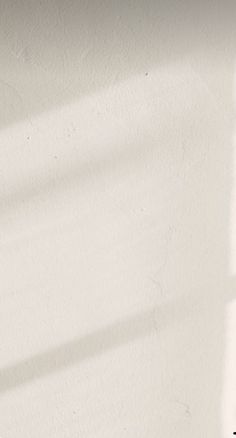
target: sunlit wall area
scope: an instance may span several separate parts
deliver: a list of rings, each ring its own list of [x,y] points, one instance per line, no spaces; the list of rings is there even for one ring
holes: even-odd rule
[[[235,282],[236,268],[236,175],[235,170],[236,166],[235,129],[235,119],[234,122],[234,127],[232,135],[232,161],[230,175],[231,175],[230,194],[229,217],[229,248],[228,271],[229,280],[226,284],[226,289],[227,293],[226,297],[225,314],[225,338],[224,357],[223,376],[222,399],[222,436],[226,438],[232,435],[232,431],[236,431],[235,426],[236,422],[236,345],[235,341],[236,325],[235,327],[236,319]],[[234,74],[232,90],[232,99],[234,107],[234,115],[235,113],[235,76]]]

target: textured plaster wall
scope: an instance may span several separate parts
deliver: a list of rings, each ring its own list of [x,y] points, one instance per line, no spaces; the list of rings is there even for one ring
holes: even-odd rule
[[[75,438],[80,437],[123,438],[229,438],[236,427],[234,396],[226,366],[227,324],[226,306],[234,296],[234,278],[230,268],[230,209],[233,186],[235,2],[121,1],[8,1],[0,0],[0,334],[0,438]]]

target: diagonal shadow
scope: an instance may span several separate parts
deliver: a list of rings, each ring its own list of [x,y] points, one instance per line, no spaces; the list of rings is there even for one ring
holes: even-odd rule
[[[5,392],[18,386],[61,370],[67,367],[99,355],[107,351],[136,340],[151,333],[155,328],[154,318],[155,314],[153,309],[149,310],[116,322],[80,338],[76,338],[57,347],[45,351],[23,360],[13,365],[0,369],[0,393]]]
[[[0,81],[0,128],[17,121],[30,118],[35,115],[78,99],[82,96],[90,94],[97,90],[109,87],[138,73],[144,74],[154,66],[161,66],[177,60],[188,54],[199,50],[206,53],[213,42],[218,49],[223,46],[225,29],[222,23],[230,29],[235,13],[235,2],[228,0],[221,4],[215,0],[205,0],[204,2],[167,0],[163,1],[146,1],[142,0],[124,1],[95,1],[91,2],[72,0],[68,3],[64,0],[49,2],[35,2],[31,4],[26,0],[19,2],[9,2],[5,5],[0,1],[1,76]]]
[[[117,348],[123,345],[128,344],[153,333],[158,333],[162,330],[173,325],[203,312],[208,311],[208,303],[203,301],[201,295],[191,296],[184,295],[171,301],[164,303],[159,307],[155,307],[117,321],[82,337],[77,337],[63,344],[22,360],[14,364],[0,369],[0,394],[20,386],[62,370],[66,368],[103,354],[110,350]]]
[[[43,197],[46,194],[59,191],[63,191],[73,186],[83,185],[89,182],[94,181],[105,174],[113,173],[122,166],[128,166],[137,164],[155,152],[156,145],[151,145],[147,148],[144,148],[142,143],[135,147],[127,148],[123,147],[115,150],[110,154],[102,152],[100,155],[89,162],[81,164],[77,161],[66,166],[55,173],[52,172],[45,175],[43,179],[35,173],[19,184],[12,189],[7,191],[4,195],[0,196],[0,202],[2,205],[2,210],[8,211],[23,203],[27,203],[29,200]]]

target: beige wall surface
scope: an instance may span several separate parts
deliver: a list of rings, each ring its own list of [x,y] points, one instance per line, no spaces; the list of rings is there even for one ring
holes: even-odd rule
[[[236,253],[236,199],[234,143],[235,139],[235,32],[236,6],[233,1],[152,1],[0,0],[0,375],[0,438],[200,438],[229,438],[236,429],[236,307],[234,302]]]

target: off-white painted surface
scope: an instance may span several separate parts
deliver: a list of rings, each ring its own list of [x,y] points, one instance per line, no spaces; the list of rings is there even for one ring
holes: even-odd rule
[[[16,1],[0,1],[0,52],[1,62],[0,85],[0,334],[0,438],[76,438],[80,437],[113,438],[211,438],[230,437],[236,428],[234,373],[234,330],[228,328],[226,307],[233,298],[235,273],[230,271],[230,258],[234,258],[232,197],[233,189],[234,94],[234,34],[235,12],[233,2],[126,2]]]

